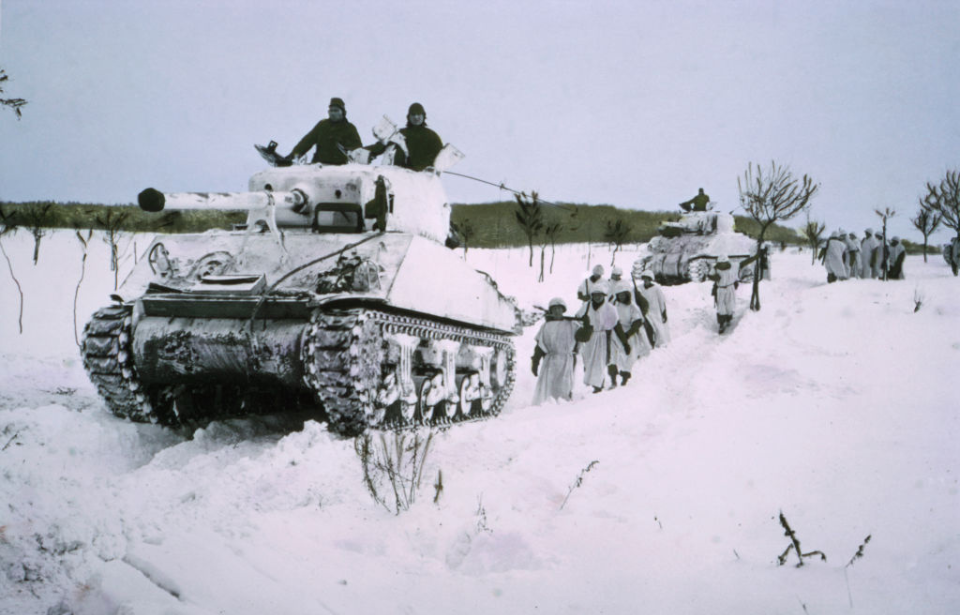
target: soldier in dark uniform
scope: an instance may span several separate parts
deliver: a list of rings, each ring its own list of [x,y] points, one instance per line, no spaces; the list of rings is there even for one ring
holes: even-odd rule
[[[680,203],[679,205],[685,212],[696,211],[707,211],[707,206],[710,200],[709,196],[705,194],[703,188],[699,188],[698,195],[687,201]]]
[[[301,139],[286,158],[291,161],[304,155],[313,147],[317,147],[311,162],[333,165],[341,165],[349,162],[345,152],[361,147],[362,142],[355,126],[346,119],[345,104],[341,98],[333,97],[330,102],[328,110],[328,118],[317,123],[311,131]]]
[[[406,149],[398,147],[394,155],[394,164],[411,170],[420,171],[432,166],[437,155],[443,147],[443,142],[437,133],[427,127],[424,107],[419,103],[413,103],[409,108],[407,118],[407,125],[399,131],[405,141]],[[372,157],[380,156],[387,148],[387,143],[377,143],[368,147]]]

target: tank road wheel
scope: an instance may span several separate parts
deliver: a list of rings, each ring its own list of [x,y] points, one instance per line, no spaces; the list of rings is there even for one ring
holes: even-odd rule
[[[369,428],[398,429],[424,424],[443,424],[495,416],[505,403],[514,383],[514,351],[512,342],[507,334],[476,330],[456,325],[438,323],[427,318],[394,314],[360,308],[336,310],[317,308],[304,332],[301,347],[304,382],[325,410],[331,431],[346,436],[356,435]],[[480,356],[479,368],[463,361]]]
[[[495,388],[505,387],[509,380],[512,385],[511,374],[511,361],[512,357],[503,348],[498,348],[494,353],[491,363],[491,383]]]
[[[479,372],[470,372],[463,377],[459,389],[459,402],[458,413],[459,417],[466,418],[476,417],[481,415],[484,409],[482,405],[483,399],[484,388],[481,382]]]
[[[165,424],[176,423],[175,417],[169,415],[170,404],[160,391],[151,396],[141,383],[133,360],[132,343],[132,306],[116,305],[98,310],[84,328],[81,349],[83,363],[89,377],[110,410],[116,416],[138,422],[159,422]]]
[[[493,358],[491,368],[491,385],[494,390],[494,397],[490,405],[489,413],[493,415],[499,414],[499,412],[505,404],[512,390],[515,380],[515,352],[512,342],[507,342],[496,349]]]
[[[422,422],[427,425],[445,422],[448,417],[446,408],[449,404],[446,398],[444,383],[443,372],[438,371],[431,376],[425,379],[420,386],[419,401],[419,414]]]
[[[402,425],[409,425],[414,423],[417,415],[418,407],[418,397],[416,391],[412,391],[409,395],[401,398],[399,404],[399,412]]]
[[[400,410],[402,392],[395,369],[390,369],[384,377],[377,392],[374,408],[371,418],[373,424],[377,425],[401,421]]]
[[[690,262],[688,268],[690,280],[694,282],[703,282],[707,277],[710,272],[710,265],[707,260],[701,258]]]

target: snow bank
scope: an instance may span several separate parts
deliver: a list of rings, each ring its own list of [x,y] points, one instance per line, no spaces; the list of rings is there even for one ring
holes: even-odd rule
[[[534,326],[518,339],[518,385],[501,418],[434,432],[411,508],[396,515],[389,480],[372,475],[385,504],[372,500],[354,442],[335,439],[315,422],[295,431],[278,418],[223,421],[191,434],[121,421],[106,412],[82,373],[73,336],[73,298],[80,267],[80,244],[67,232],[45,237],[38,266],[31,264],[32,238],[23,234],[2,239],[25,293],[24,333],[17,333],[17,290],[4,271],[0,279],[0,613],[274,614],[329,613],[811,613],[955,613],[960,607],[960,521],[958,495],[960,422],[952,378],[960,364],[960,284],[939,259],[908,257],[905,282],[859,280],[827,285],[822,267],[810,265],[809,254],[774,253],[774,279],[761,285],[762,312],[746,311],[747,289],[741,287],[735,327],[718,337],[708,284],[666,288],[673,342],[641,362],[629,386],[595,395],[578,385],[574,401],[529,408],[535,380],[528,370]],[[468,251],[466,262],[489,273],[528,310],[558,295],[576,306],[575,287],[593,263],[611,264],[608,249],[563,246],[557,249],[553,272],[540,284],[524,250]],[[78,323],[105,302],[113,284],[104,246],[94,241],[78,303]],[[790,544],[777,519],[782,510],[806,551],[821,550],[829,559],[808,558],[801,569],[793,553],[782,568],[776,559]],[[616,254],[625,271],[640,252]],[[862,558],[847,566],[868,535]]]

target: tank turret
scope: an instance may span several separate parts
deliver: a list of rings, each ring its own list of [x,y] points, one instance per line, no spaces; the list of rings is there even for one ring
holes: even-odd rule
[[[235,414],[306,409],[327,420],[332,431],[353,435],[369,428],[390,428],[481,419],[496,415],[508,398],[514,379],[513,336],[518,327],[517,310],[486,274],[474,270],[443,245],[449,228],[450,208],[438,174],[383,166],[351,164],[340,166],[291,166],[266,169],[250,178],[247,193],[165,193],[150,188],[140,193],[139,204],[144,210],[218,209],[248,212],[245,228],[232,231],[215,230],[200,234],[156,235],[143,258],[113,296],[115,304],[98,311],[86,327],[82,346],[85,368],[113,413],[133,420],[192,424]]]

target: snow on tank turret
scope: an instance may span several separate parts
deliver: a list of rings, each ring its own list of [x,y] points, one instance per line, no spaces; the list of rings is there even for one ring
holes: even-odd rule
[[[734,263],[747,258],[756,251],[756,241],[747,236],[734,231],[734,217],[730,214],[709,210],[684,213],[678,222],[665,222],[658,229],[658,236],[651,239],[647,246],[649,254],[641,257],[634,264],[635,271],[650,270],[654,274],[657,281],[663,284],[679,284],[691,281],[702,281],[711,273],[718,257],[726,254]],[[752,267],[746,266],[741,271],[741,278],[752,276]]]
[[[415,172],[392,166],[312,165],[270,168],[252,176],[246,193],[163,193],[149,188],[140,194],[140,207],[149,211],[192,209],[247,210],[246,229],[158,236],[113,297],[115,304],[98,311],[84,329],[83,363],[110,410],[120,417],[173,425],[253,412],[267,413],[306,408],[320,408],[332,431],[350,436],[368,429],[464,421],[495,416],[507,400],[514,383],[514,335],[518,328],[517,310],[487,275],[471,268],[443,244],[449,232],[450,207],[437,170]]]

